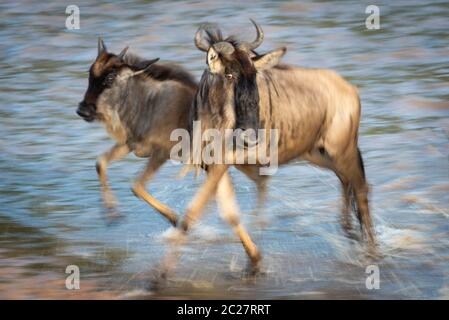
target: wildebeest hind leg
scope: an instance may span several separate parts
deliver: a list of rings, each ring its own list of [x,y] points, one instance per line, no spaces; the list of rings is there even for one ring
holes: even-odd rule
[[[343,202],[342,205],[340,222],[343,230],[349,238],[356,238],[356,237],[353,231],[351,212],[352,211],[356,212],[357,209],[352,188],[347,177],[339,173],[335,169],[335,172],[341,183],[342,191],[342,198]]]
[[[167,157],[164,153],[159,151],[154,151],[145,169],[141,174],[134,184],[132,188],[133,193],[139,198],[146,202],[158,211],[174,226],[176,226],[178,218],[176,213],[166,205],[160,202],[149,194],[145,189],[145,185],[152,177],[159,168],[164,164],[167,159]]]
[[[315,165],[332,170],[337,176],[341,182],[342,190],[343,205],[340,220],[342,228],[348,237],[353,238],[351,218],[351,200],[353,200],[353,194],[350,182],[350,176],[347,175],[346,170],[338,170],[341,168],[346,169],[346,167],[339,165],[338,161],[334,161],[332,157],[328,154],[327,150],[323,147],[319,147],[304,155],[303,154],[303,159],[308,161]],[[346,165],[346,162],[343,163]]]
[[[114,160],[118,160],[122,158],[127,155],[131,151],[127,145],[115,144],[110,150],[103,154],[99,157],[96,163],[96,169],[101,183],[103,200],[105,206],[110,209],[114,208],[116,206],[117,202],[110,189],[107,177],[107,167],[110,162]]]
[[[376,242],[375,239],[374,227],[372,221],[369,208],[368,199],[368,194],[369,188],[365,176],[363,164],[360,153],[356,147],[348,153],[348,155],[336,163],[337,171],[344,176],[348,180],[353,192],[353,197],[355,198],[356,206],[356,213],[360,223],[361,230],[371,247],[375,247]]]

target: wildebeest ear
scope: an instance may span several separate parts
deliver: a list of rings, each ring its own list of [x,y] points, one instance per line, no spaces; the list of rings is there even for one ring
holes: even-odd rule
[[[273,67],[279,64],[281,58],[285,55],[286,51],[286,47],[282,47],[282,48],[277,49],[260,56],[252,58],[256,70],[265,70]]]
[[[106,53],[107,51],[107,49],[101,37],[99,37],[98,40],[98,55],[99,57],[102,53]]]
[[[134,73],[133,75],[137,75],[145,72],[150,66],[160,60],[158,59],[160,58],[154,58],[156,59],[149,60],[145,60],[138,63],[132,66],[131,65],[131,69],[135,72]]]

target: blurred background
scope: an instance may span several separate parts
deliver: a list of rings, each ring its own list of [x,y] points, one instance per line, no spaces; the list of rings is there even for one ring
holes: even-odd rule
[[[72,0],[49,3],[38,1],[1,1],[0,11],[0,298],[287,298],[291,299],[326,298],[449,298],[449,19],[449,4],[445,1],[207,1],[150,1],[98,3]],[[360,245],[344,236],[338,221],[340,209],[340,184],[334,174],[298,161],[283,167],[272,177],[265,211],[254,216],[255,186],[239,172],[232,171],[244,223],[263,252],[263,274],[251,280],[245,276],[246,256],[239,242],[218,216],[215,204],[210,205],[204,218],[192,231],[190,244],[184,249],[178,269],[164,288],[154,292],[149,285],[150,275],[167,248],[166,234],[169,226],[157,212],[133,196],[130,190],[131,182],[146,161],[133,156],[110,165],[109,178],[124,218],[114,223],[108,220],[102,205],[95,167],[95,158],[113,144],[100,124],[88,124],[74,113],[87,87],[88,69],[97,55],[97,36],[102,36],[110,51],[117,53],[128,44],[131,51],[145,57],[180,63],[199,78],[205,67],[205,55],[194,47],[193,36],[199,25],[207,21],[219,23],[226,34],[236,34],[245,39],[253,39],[255,32],[249,17],[255,18],[266,33],[259,53],[284,45],[289,48],[284,61],[295,65],[335,69],[360,89],[362,104],[360,144],[371,189],[371,206],[382,257],[374,261],[366,258]],[[168,162],[147,187],[154,196],[182,213],[203,179],[190,176],[177,180],[181,166]],[[66,290],[66,265],[78,265],[81,273],[81,290]],[[372,264],[380,267],[380,290],[367,290],[365,267]],[[368,30],[365,25],[367,5],[380,7],[380,30]],[[80,30],[66,30],[67,5],[77,5],[80,10]]]

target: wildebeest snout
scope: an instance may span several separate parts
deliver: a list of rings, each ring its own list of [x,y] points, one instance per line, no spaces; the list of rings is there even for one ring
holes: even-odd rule
[[[95,105],[86,103],[87,102],[83,101],[79,103],[77,111],[76,111],[78,115],[88,122],[92,122],[95,118],[96,110]]]
[[[240,131],[244,134],[248,136],[254,137],[257,139],[258,135],[259,123],[259,118],[254,114],[247,111],[244,119],[239,118],[237,119],[235,128]]]
[[[253,147],[257,145],[258,145],[259,141],[258,140],[258,130],[256,130],[252,128],[237,128],[236,130],[237,136],[236,134],[237,141],[237,145],[246,148]]]

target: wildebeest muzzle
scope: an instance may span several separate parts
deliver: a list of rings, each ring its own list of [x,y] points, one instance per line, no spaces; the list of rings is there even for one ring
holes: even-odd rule
[[[94,121],[96,117],[96,106],[93,104],[88,104],[84,101],[83,101],[79,103],[79,105],[77,111],[76,111],[79,116],[85,120],[85,121],[90,122]]]

